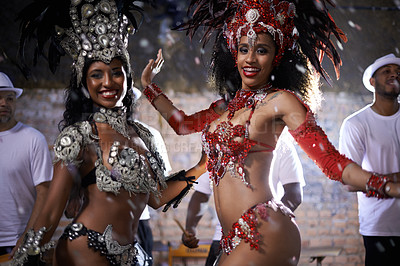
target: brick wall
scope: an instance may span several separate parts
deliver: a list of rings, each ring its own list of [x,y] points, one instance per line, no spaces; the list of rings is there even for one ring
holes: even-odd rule
[[[296,220],[301,232],[303,247],[326,246],[335,246],[344,247],[341,255],[337,257],[327,257],[322,264],[326,266],[340,265],[354,266],[363,265],[364,250],[361,237],[358,232],[357,200],[355,194],[346,192],[339,183],[328,180],[306,155],[298,149],[300,157],[302,161],[307,185],[304,189],[304,200],[302,204],[296,211]],[[16,115],[19,120],[36,128],[44,134],[49,144],[53,143],[58,133],[57,125],[62,116],[63,108],[63,91],[56,89],[30,89],[25,91],[19,100]],[[199,134],[187,136],[177,136],[147,101],[140,100],[137,106],[137,115],[139,119],[154,127],[160,131],[164,137],[173,170],[187,169],[198,161],[201,149]],[[338,141],[339,129],[343,119],[372,100],[372,96],[354,95],[346,93],[338,93],[326,92],[322,108],[318,115],[319,124],[323,127],[332,143],[337,147]],[[184,225],[187,206],[191,193],[183,201],[178,209],[173,209],[164,214],[159,210],[151,210],[151,223],[155,240],[159,240],[165,243],[179,244],[181,233],[173,218],[179,219]],[[210,102],[217,97],[209,92],[202,94],[186,94],[167,91],[167,94],[176,105],[189,113],[208,107]],[[208,241],[212,238],[216,218],[213,212],[213,201],[209,202],[209,210],[200,222],[199,231],[200,240]],[[308,258],[301,258],[300,265],[313,265],[308,262]],[[162,257],[155,258],[159,261],[165,260],[165,253]]]

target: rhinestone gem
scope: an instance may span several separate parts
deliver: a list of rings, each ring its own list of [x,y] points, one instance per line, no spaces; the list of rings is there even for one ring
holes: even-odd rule
[[[109,2],[107,1],[102,1],[99,5],[101,11],[105,13],[110,13],[111,11],[111,6]]]
[[[70,137],[66,136],[64,137],[62,137],[60,141],[61,146],[66,147],[70,146],[72,143],[72,139]]]
[[[80,4],[82,0],[71,0],[71,4],[72,6],[76,6]]]
[[[105,34],[107,32],[107,28],[105,24],[101,23],[99,25],[98,23],[95,27],[95,30],[98,35]]]
[[[86,4],[82,6],[81,13],[83,18],[87,18],[91,17],[94,13],[94,9],[93,5],[89,4]]]

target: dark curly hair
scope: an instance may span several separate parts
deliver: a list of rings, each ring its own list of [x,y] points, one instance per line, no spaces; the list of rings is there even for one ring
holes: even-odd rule
[[[319,90],[318,82],[319,78],[311,66],[306,56],[298,49],[296,52],[287,50],[279,65],[274,68],[271,74],[271,83],[274,88],[291,90],[297,93],[313,109],[317,109],[321,100],[321,94]],[[216,90],[220,96],[231,100],[239,89],[241,89],[242,82],[234,57],[227,47],[227,43],[224,35],[220,32],[217,36],[214,44],[209,72],[209,81]]]
[[[83,70],[83,74],[82,83],[84,84],[77,85],[77,74],[73,71],[71,75],[70,85],[65,89],[65,107],[66,109],[63,114],[63,120],[61,120],[58,126],[60,130],[77,122],[87,120],[94,110],[93,102],[91,98],[86,98],[82,91],[81,86],[87,87],[85,78],[89,67],[95,60],[86,60]],[[127,118],[131,117],[133,113],[133,108],[134,100],[131,93],[127,92],[122,102],[125,107],[127,107]],[[127,73],[127,86],[128,92],[131,87],[133,82],[131,74]],[[126,72],[128,70],[126,62],[120,58],[123,63],[123,66]]]

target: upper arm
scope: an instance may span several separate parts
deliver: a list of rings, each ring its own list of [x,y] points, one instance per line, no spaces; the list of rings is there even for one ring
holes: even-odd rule
[[[46,195],[48,191],[49,185],[50,187],[50,183],[48,180],[47,182],[43,182],[35,186],[36,193],[37,197],[40,196]]]
[[[300,99],[291,93],[286,91],[278,91],[279,95],[275,98],[277,99],[271,101],[274,105],[275,110],[277,115],[281,116],[283,120],[290,130],[294,130],[298,128],[305,120],[307,111],[307,108],[304,103],[300,101]]]

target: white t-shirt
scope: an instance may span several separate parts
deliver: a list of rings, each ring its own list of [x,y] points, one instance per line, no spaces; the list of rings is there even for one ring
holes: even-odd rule
[[[345,119],[341,127],[339,143],[339,150],[359,165],[365,170],[382,174],[394,173],[400,171],[400,110],[395,114],[391,116],[381,116],[373,111],[370,104]],[[400,236],[400,199],[385,199],[367,198],[363,192],[357,192],[358,200],[360,231],[360,235],[371,236]]]
[[[52,161],[45,137],[39,131],[20,122],[19,122],[11,129],[6,131],[0,132],[0,246],[13,246],[25,229],[35,202],[36,194],[35,186],[43,182],[51,180],[53,173]]]
[[[300,183],[301,187],[305,187],[305,182],[303,173],[303,169],[301,163],[294,145],[294,140],[288,131],[286,126],[282,132],[280,137],[273,152],[274,156],[271,163],[270,180],[271,187],[275,189],[275,194],[274,198],[280,199],[284,196],[284,192],[283,185],[294,183]]]
[[[275,194],[274,198],[279,199],[283,198],[284,192],[283,185],[291,183],[300,183],[301,187],[305,187],[305,182],[303,174],[303,169],[299,158],[293,143],[293,137],[288,132],[286,126],[277,142],[275,150],[273,151],[274,157],[271,163],[270,179],[271,187],[275,189]],[[194,184],[194,190],[210,195],[212,192],[212,184],[207,171],[197,179],[198,184]],[[222,235],[221,231],[221,227],[219,223],[217,223],[216,229],[212,240],[220,240]]]

